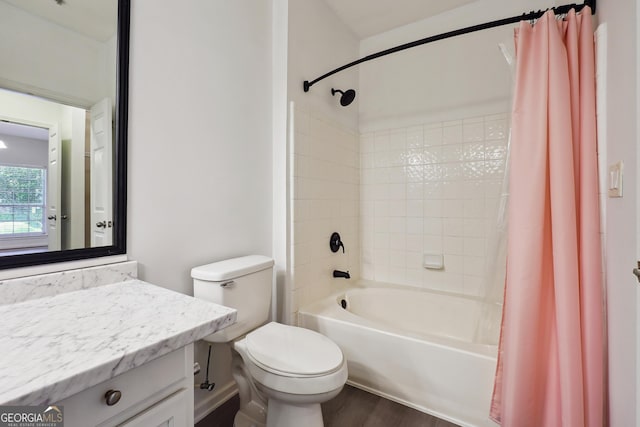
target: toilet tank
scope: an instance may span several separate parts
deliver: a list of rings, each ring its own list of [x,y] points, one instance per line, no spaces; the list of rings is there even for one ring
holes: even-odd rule
[[[194,297],[229,307],[237,310],[237,320],[234,324],[204,338],[204,340],[218,343],[231,341],[266,323],[269,318],[271,304],[273,268],[274,262],[271,258],[258,255],[251,255],[226,260],[196,267],[191,270],[191,275],[194,280]]]

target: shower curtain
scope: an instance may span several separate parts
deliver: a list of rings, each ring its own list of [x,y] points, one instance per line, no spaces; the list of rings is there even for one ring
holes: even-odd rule
[[[516,33],[517,70],[512,116],[509,218],[505,296],[498,363],[490,417],[506,427],[601,426],[607,424],[603,417],[604,395],[604,341],[602,281],[598,197],[596,138],[594,48],[590,8],[585,7],[579,16],[572,11],[563,19],[557,19],[550,10],[533,25],[523,21]]]

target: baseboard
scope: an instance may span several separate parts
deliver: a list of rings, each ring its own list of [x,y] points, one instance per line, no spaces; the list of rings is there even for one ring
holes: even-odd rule
[[[235,381],[231,381],[220,387],[216,387],[216,390],[206,395],[207,397],[197,402],[194,408],[194,422],[197,423],[239,392],[238,391]]]

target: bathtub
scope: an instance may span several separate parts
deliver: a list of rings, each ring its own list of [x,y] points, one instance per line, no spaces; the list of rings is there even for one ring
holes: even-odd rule
[[[298,321],[300,325],[326,335],[339,345],[348,361],[349,384],[424,412],[463,426],[493,427],[497,425],[488,419],[490,401],[495,373],[500,307],[487,305],[476,299],[397,286],[364,286],[360,285],[300,309]],[[481,340],[477,339],[477,326],[482,318],[490,318],[495,325]]]

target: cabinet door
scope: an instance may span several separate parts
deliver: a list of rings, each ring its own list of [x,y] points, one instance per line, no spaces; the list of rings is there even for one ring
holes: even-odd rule
[[[121,427],[193,427],[187,425],[188,412],[194,409],[188,407],[187,390],[181,388],[181,390],[166,398],[136,416],[121,424]]]

